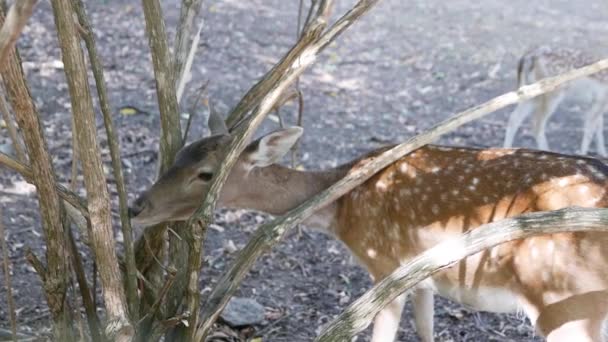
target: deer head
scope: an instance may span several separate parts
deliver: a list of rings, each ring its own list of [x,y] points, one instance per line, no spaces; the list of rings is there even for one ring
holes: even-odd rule
[[[201,204],[208,190],[212,177],[222,161],[224,154],[224,147],[231,143],[232,137],[226,127],[223,119],[212,110],[208,122],[212,135],[196,141],[179,151],[172,166],[147,190],[140,195],[132,204],[129,210],[130,215],[134,223],[148,226],[167,221],[176,221],[187,220]],[[249,144],[240,157],[230,174],[220,196],[219,205],[235,202],[245,182],[256,182],[250,178],[251,171],[257,168],[265,168],[279,161],[285,155],[301,136],[303,129],[299,127],[291,127],[270,133]]]

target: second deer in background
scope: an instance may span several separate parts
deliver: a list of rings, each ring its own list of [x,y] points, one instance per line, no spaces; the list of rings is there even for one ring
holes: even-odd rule
[[[593,104],[587,110],[584,116],[583,136],[579,152],[584,155],[588,153],[592,141],[595,136],[597,151],[602,156],[607,156],[604,140],[603,129],[603,115],[608,109],[608,72],[601,72],[588,77],[573,81],[553,92],[541,95],[528,101],[521,102],[511,114],[507,124],[504,143],[503,147],[511,147],[517,131],[527,117],[532,115],[533,132],[538,148],[549,151],[545,130],[547,123],[563,100],[569,97],[586,100]],[[535,82],[543,78],[554,76],[575,68],[581,67],[596,60],[578,50],[546,46],[542,46],[524,54],[519,61],[517,71],[518,87]]]

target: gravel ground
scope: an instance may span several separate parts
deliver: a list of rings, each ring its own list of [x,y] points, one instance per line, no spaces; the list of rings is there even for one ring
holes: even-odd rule
[[[593,55],[605,54],[607,5],[599,0],[476,1],[470,0],[384,0],[329,48],[300,80],[306,101],[302,161],[307,168],[325,168],[339,164],[384,143],[402,141],[454,113],[515,88],[515,69],[517,57],[534,45],[550,43],[583,49]],[[237,295],[253,298],[266,307],[268,320],[256,328],[267,341],[309,341],[323,326],[372,285],[368,277],[340,243],[316,231],[305,229],[302,234],[293,234],[256,264]],[[126,169],[129,191],[134,195],[154,179],[159,128],[153,75],[140,2],[134,1],[87,1],[104,64]],[[266,0],[204,1],[205,27],[199,53],[194,63],[193,88],[210,79],[209,94],[220,111],[227,112],[253,83],[269,69],[294,41],[298,1]],[[70,108],[49,1],[42,1],[19,42],[25,68],[44,126],[55,166],[61,180],[67,181],[71,158]],[[9,241],[19,325],[26,332],[47,332],[49,320],[38,278],[23,258],[27,247],[43,256],[44,250],[35,193],[18,175],[6,171],[0,174],[0,200]],[[436,300],[435,330],[437,341],[495,340],[500,341],[537,341],[528,322],[520,316],[477,313],[445,300]],[[233,258],[225,247],[230,241],[241,248],[257,224],[267,219],[263,214],[246,211],[220,211],[217,218],[220,229],[210,230],[205,246],[208,254],[201,284],[204,294]],[[440,143],[473,146],[500,146],[508,108],[440,138]],[[548,126],[549,143],[555,151],[575,153],[582,136],[580,114],[584,106],[570,101],[562,106]],[[179,16],[177,0],[167,0],[162,2],[171,36]],[[401,341],[416,341],[408,305],[399,332]],[[6,292],[0,289],[0,326],[7,327]],[[117,108],[128,104],[150,113],[121,117]],[[519,146],[534,146],[527,124],[516,140]],[[203,112],[195,118],[193,139],[203,134]],[[337,1],[334,17],[344,12],[354,1]],[[295,108],[289,105],[283,110],[288,121],[294,123]],[[109,161],[105,136],[99,132],[105,160]],[[0,143],[8,143],[8,133],[2,131]],[[368,341],[369,329],[356,340]],[[274,127],[271,121],[263,127],[265,131]]]

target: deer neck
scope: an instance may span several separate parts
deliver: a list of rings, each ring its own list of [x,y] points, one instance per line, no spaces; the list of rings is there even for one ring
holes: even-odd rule
[[[268,213],[276,216],[282,215],[301,204],[313,196],[326,189],[346,174],[347,169],[342,168],[320,171],[299,171],[279,165],[272,165],[267,167],[253,169],[245,175],[235,175],[235,177],[245,177],[245,179],[235,179],[233,184],[239,184],[238,189],[230,190],[223,194],[224,199],[222,204],[227,207],[252,209]],[[329,228],[332,224],[336,214],[335,204],[331,204],[319,210],[304,223],[319,228]]]

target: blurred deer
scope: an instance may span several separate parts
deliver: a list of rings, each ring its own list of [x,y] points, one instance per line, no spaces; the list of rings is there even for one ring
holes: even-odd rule
[[[587,154],[594,136],[598,153],[603,156],[607,156],[604,140],[603,129],[603,115],[608,109],[608,73],[603,72],[594,74],[588,77],[573,81],[552,92],[541,95],[527,101],[521,102],[511,114],[507,124],[504,147],[512,146],[514,138],[523,121],[532,113],[532,120],[534,136],[539,148],[545,150],[549,150],[549,146],[546,138],[545,129],[547,122],[552,116],[559,105],[568,95],[574,98],[590,100],[592,106],[585,114],[583,136],[579,152],[583,155]],[[584,55],[581,51],[562,48],[554,48],[546,46],[541,46],[523,55],[519,60],[517,72],[518,87],[538,81],[543,78],[557,75],[565,72],[595,62],[589,57]]]
[[[608,167],[597,160],[532,150],[459,148],[428,145],[413,152],[386,168],[336,201],[318,211],[307,223],[320,228],[341,240],[368,270],[376,283],[403,264],[435,245],[486,223],[529,212],[554,210],[570,206],[591,207],[607,207]],[[479,310],[498,312],[523,311],[549,341],[600,341],[608,307],[608,233],[566,233],[540,236],[506,243],[475,255],[421,283],[412,294],[416,328],[422,341],[433,341],[433,293],[438,294]],[[234,167],[221,193],[219,206],[256,209],[281,216],[387,149],[382,148],[339,167],[322,171],[300,171],[277,164],[302,134],[302,128],[292,127],[268,134],[249,144]],[[173,166],[133,203],[130,211],[133,221],[146,226],[165,221],[187,220],[199,205],[222,158],[221,149],[232,140],[221,119],[210,119],[213,135],[186,146],[178,155]],[[403,294],[375,317],[372,342],[394,341],[405,301]]]

